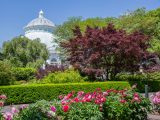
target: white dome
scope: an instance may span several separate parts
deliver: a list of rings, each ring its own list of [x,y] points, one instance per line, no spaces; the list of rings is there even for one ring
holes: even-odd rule
[[[38,26],[42,26],[55,27],[54,23],[44,17],[44,14],[42,10],[39,12],[39,17],[35,19],[28,23],[28,25],[24,28],[28,28]]]

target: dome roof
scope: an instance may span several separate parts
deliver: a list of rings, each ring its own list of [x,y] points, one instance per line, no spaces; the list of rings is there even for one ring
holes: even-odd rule
[[[35,19],[28,23],[28,24],[25,28],[37,26],[44,26],[55,27],[54,23],[53,23],[49,20],[44,17],[44,14],[42,10],[39,12],[39,17]]]

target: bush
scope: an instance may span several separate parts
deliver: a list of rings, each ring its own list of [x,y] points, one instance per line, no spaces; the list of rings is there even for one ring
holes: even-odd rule
[[[15,120],[48,120],[48,119],[52,120],[56,120],[56,116],[55,112],[51,111],[51,109],[50,109],[52,105],[50,102],[44,100],[40,100],[42,101],[39,101],[35,103],[30,105],[26,108],[21,111],[20,112],[14,119]]]
[[[42,80],[40,83],[76,83],[83,82],[87,80],[87,77],[82,77],[79,73],[78,71],[72,70],[67,70],[63,72],[59,72],[51,73],[46,77],[43,79]]]
[[[69,111],[64,115],[65,117],[65,119],[70,120],[102,120],[103,118],[103,114],[104,113],[100,112],[99,107],[98,105],[91,103],[87,102],[89,103],[74,103],[69,107],[71,107]]]
[[[160,81],[160,72],[154,72],[152,73],[148,73],[147,76],[148,80],[156,81]]]
[[[115,80],[122,81],[143,81],[141,80],[145,81],[143,80],[148,80],[147,77],[147,75],[141,74],[129,74],[125,73],[121,73],[116,75]]]
[[[127,91],[125,92],[119,92],[121,93],[114,92],[110,92],[108,96],[106,97],[106,101],[103,105],[104,115],[108,120],[146,120],[147,118],[147,112],[150,112],[152,110],[152,106],[149,100],[143,97],[139,94],[131,91]]]
[[[11,70],[11,66],[8,64],[2,61],[0,61],[0,85],[9,85],[14,83],[15,77],[14,79],[13,74]]]
[[[13,74],[14,75],[16,80],[19,81],[23,80],[28,81],[34,78],[35,76],[35,69],[31,68],[12,68]]]
[[[116,75],[115,80],[122,81],[160,81],[160,72],[152,72],[152,73],[138,74],[134,74],[120,73]]]
[[[61,84],[52,84],[34,85],[20,85],[6,86],[0,87],[0,94],[5,94],[9,97],[8,98],[6,102],[8,104],[14,104],[29,103],[33,103],[37,101],[37,100],[41,100],[43,99],[47,100],[51,100],[58,97],[61,94],[66,94],[70,92],[71,91],[77,91],[82,90],[86,92],[90,92],[95,90],[97,88],[102,88],[102,90],[111,89],[109,88],[118,89],[130,88],[130,86],[128,82],[119,82],[115,81],[117,82],[103,82],[85,83],[79,83]]]

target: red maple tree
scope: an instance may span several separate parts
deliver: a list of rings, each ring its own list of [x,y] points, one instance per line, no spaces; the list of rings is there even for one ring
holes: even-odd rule
[[[98,76],[105,76],[106,80],[115,77],[116,74],[123,71],[134,72],[138,70],[139,68],[138,64],[139,65],[142,61],[144,59],[147,57],[147,49],[149,45],[148,43],[149,41],[149,36],[145,35],[142,33],[137,31],[129,34],[125,31],[122,29],[116,29],[113,24],[109,24],[108,26],[101,28],[96,27],[96,28],[87,27],[85,33],[82,33],[79,27],[78,26],[73,30],[74,34],[74,38],[70,39],[69,41],[63,42],[62,41],[61,45],[69,54],[68,59],[73,66],[78,69],[81,73],[85,73],[93,79]]]

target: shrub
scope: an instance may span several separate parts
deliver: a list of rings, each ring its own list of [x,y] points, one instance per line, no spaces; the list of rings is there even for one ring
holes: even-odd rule
[[[13,76],[13,74],[11,70],[11,66],[8,64],[2,61],[0,61],[0,85],[8,85],[13,84],[13,83],[15,79]]]
[[[76,83],[83,82],[87,80],[87,77],[82,77],[79,73],[78,71],[72,70],[67,70],[63,72],[59,72],[51,73],[46,77],[43,79],[42,80],[40,83]]]
[[[152,72],[154,73],[149,73],[147,74],[148,80],[159,81],[160,81],[160,72]]]
[[[40,100],[42,101],[39,101],[35,103],[30,105],[26,108],[21,111],[20,112],[14,119],[15,120],[46,120],[50,119],[52,120],[56,120],[56,108],[54,112],[51,108],[51,107],[55,107],[49,102],[44,100]]]
[[[69,107],[71,107],[69,111],[63,116],[65,116],[64,118],[68,120],[102,120],[103,118],[103,114],[104,113],[100,112],[99,107],[98,105],[91,103],[74,103]]]
[[[120,73],[116,75],[115,80],[122,81],[159,81],[160,79],[160,72],[152,72],[152,73],[138,74],[134,74]]]
[[[55,65],[46,65],[44,69],[42,68],[40,68],[37,70],[35,76],[36,74],[36,79],[38,80],[43,78],[49,74],[49,73],[53,73],[58,71],[62,71],[61,72],[65,70],[65,67],[63,65],[59,66]]]
[[[147,118],[147,112],[150,112],[152,108],[150,101],[148,99],[144,98],[139,94],[131,91],[126,91],[118,92],[120,93],[109,91],[111,92],[108,92],[109,95],[105,98],[107,99],[103,106],[104,117],[108,119],[109,120],[142,120],[146,120]]]
[[[142,81],[147,80],[147,75],[141,74],[131,74],[123,73],[119,73],[121,74],[117,74],[115,78],[115,80],[122,81],[141,81],[144,80]]]
[[[34,78],[35,74],[35,69],[31,68],[12,68],[13,74],[15,77],[17,81],[23,80],[28,81]]]
[[[58,97],[60,93],[61,94],[66,94],[71,91],[77,91],[82,90],[86,92],[90,92],[95,90],[97,88],[101,88],[102,90],[111,89],[109,88],[118,89],[130,88],[130,86],[128,82],[119,82],[115,81],[117,82],[103,82],[85,83],[79,83],[61,84],[52,84],[34,85],[36,84],[30,85],[20,85],[6,86],[0,87],[0,93],[6,94],[8,97],[7,101],[5,102],[8,104],[14,104],[29,103],[33,103],[37,101],[37,100],[41,100],[43,99],[47,100],[51,100]]]

